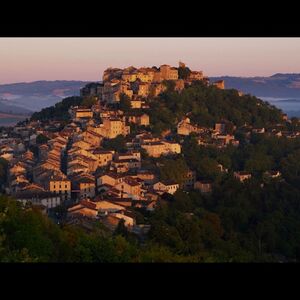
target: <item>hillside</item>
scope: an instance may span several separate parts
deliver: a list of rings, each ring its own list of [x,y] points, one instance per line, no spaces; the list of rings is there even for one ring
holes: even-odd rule
[[[221,90],[211,86],[207,87],[199,82],[185,89],[179,94],[170,90],[167,91],[157,98],[151,99],[149,112],[152,125],[152,130],[156,133],[160,133],[164,130],[170,129],[175,130],[177,123],[188,113],[192,122],[202,126],[206,126],[210,127],[214,126],[215,122],[219,122],[224,119],[230,121],[237,126],[241,126],[245,123],[255,126],[267,126],[270,124],[280,122],[281,118],[281,111],[275,107],[253,96],[249,95],[239,96],[237,91],[233,89]]]
[[[32,111],[26,108],[17,106],[11,104],[9,100],[1,99],[0,97],[0,112],[11,114],[15,114],[28,115],[32,113]]]
[[[65,120],[69,118],[69,116],[68,111],[71,106],[75,106],[82,105],[83,101],[83,98],[78,96],[74,96],[72,97],[68,97],[59,102],[58,102],[53,106],[45,108],[38,112],[33,113],[31,119],[32,120],[47,120],[51,119],[56,120]]]
[[[25,109],[31,111],[38,111],[43,108],[51,106],[58,102],[62,99],[69,96],[78,96],[80,92],[80,88],[84,86],[88,82],[80,81],[37,81],[33,82],[27,83],[22,83],[6,84],[0,85],[0,100],[1,98],[0,106],[3,104],[10,106],[7,111],[11,111],[15,113],[19,113],[18,109]]]
[[[221,90],[212,86],[208,87],[200,82],[195,82],[192,86],[185,88],[180,94],[174,91],[172,85],[163,93],[156,97],[151,97],[147,100],[151,109],[145,111],[149,114],[152,121],[151,129],[156,133],[160,133],[164,130],[175,130],[177,122],[187,114],[191,117],[192,121],[202,126],[214,126],[215,122],[219,122],[225,119],[240,127],[244,122],[256,126],[266,126],[271,123],[275,123],[281,121],[281,111],[275,107],[253,96],[249,95],[239,96],[235,89]],[[82,97],[75,96],[65,98],[53,106],[45,108],[38,112],[35,112],[32,116],[32,120],[64,119],[68,117],[68,109],[72,106],[88,104]]]
[[[0,126],[12,126],[21,121],[26,119],[26,118],[30,116],[26,115],[4,113],[0,111]]]

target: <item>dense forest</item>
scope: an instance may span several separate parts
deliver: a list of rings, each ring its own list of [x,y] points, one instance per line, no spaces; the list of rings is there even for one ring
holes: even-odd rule
[[[212,194],[202,194],[198,191],[179,189],[173,196],[163,197],[153,213],[142,209],[134,209],[138,222],[150,224],[151,228],[146,240],[141,241],[132,233],[128,232],[122,223],[111,233],[98,223],[91,234],[75,226],[55,224],[37,209],[29,207],[23,208],[15,200],[2,196],[0,200],[0,260],[12,262],[183,262],[267,262],[300,261],[300,140],[283,137],[268,136],[264,134],[252,134],[248,140],[244,133],[237,130],[236,137],[240,142],[239,147],[230,146],[221,149],[198,145],[194,133],[183,138],[182,154],[170,157],[150,158],[143,159],[143,165],[149,168],[158,168],[160,178],[183,183],[188,170],[196,171],[197,179],[204,179],[213,181]],[[239,96],[237,90],[220,90],[214,87],[206,87],[199,82],[179,93],[175,92],[173,87],[170,83],[166,92],[149,100],[150,109],[146,111],[150,114],[151,130],[158,134],[165,130],[175,131],[177,122],[188,113],[193,123],[211,128],[214,123],[223,120],[228,120],[238,128],[245,124],[266,128],[280,122],[285,130],[299,130],[299,121],[295,119],[288,123],[282,121],[282,112],[269,104],[249,95]],[[53,108],[48,108],[33,115],[33,119],[63,118],[70,105],[82,105],[83,98],[78,97],[66,98]],[[125,146],[125,139],[120,136],[104,143],[104,148],[122,151]],[[252,178],[243,184],[232,176],[235,170],[243,170],[251,172]],[[270,170],[279,170],[283,176],[274,179],[266,178],[264,174]],[[219,164],[226,168],[228,172],[220,171]],[[1,176],[5,173],[5,164],[2,165]],[[129,109],[128,103],[120,103]]]

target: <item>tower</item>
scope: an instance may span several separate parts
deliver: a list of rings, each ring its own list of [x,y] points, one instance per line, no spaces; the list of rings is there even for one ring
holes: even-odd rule
[[[185,68],[186,67],[185,63],[184,63],[180,61],[179,62],[179,67],[181,68]]]

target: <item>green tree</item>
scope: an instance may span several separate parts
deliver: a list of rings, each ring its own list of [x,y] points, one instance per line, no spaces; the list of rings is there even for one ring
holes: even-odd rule
[[[97,104],[97,97],[93,96],[87,96],[83,98],[81,105],[86,107],[90,108],[94,105]]]
[[[218,178],[221,174],[220,172],[220,168],[218,166],[218,162],[214,159],[206,157],[204,157],[199,160],[196,166],[197,173],[200,177],[213,180]]]
[[[274,165],[273,160],[271,156],[260,153],[256,153],[248,159],[245,163],[245,170],[252,172],[257,172],[261,173],[265,171],[270,170],[272,169]]]
[[[0,158],[0,183],[1,187],[0,185],[0,190],[2,190],[2,185],[6,183],[7,175],[8,165],[8,161],[3,158]]]
[[[117,152],[122,152],[126,151],[126,144],[125,146],[126,141],[125,137],[123,135],[119,135],[115,138],[103,141],[103,147],[104,149],[113,150]]]
[[[39,112],[32,113],[31,120],[38,120],[42,121],[54,119],[59,120],[66,120],[70,119],[70,117],[68,111],[71,106],[78,106],[82,105],[83,97],[74,96],[73,97],[69,97],[65,98],[60,102],[57,103],[53,106],[46,108],[43,109]]]
[[[115,235],[120,235],[124,237],[128,237],[128,231],[125,225],[125,223],[124,219],[121,219],[118,224],[114,232]]]
[[[183,184],[186,179],[186,175],[188,171],[188,167],[184,159],[180,158],[176,158],[178,159],[162,159],[161,164],[162,166],[159,168],[161,181],[162,180],[169,181],[177,182],[175,183]]]
[[[178,70],[178,75],[179,79],[187,79],[189,76],[191,72],[191,70],[187,67],[179,67]]]
[[[131,104],[130,99],[126,94],[122,93],[120,96],[120,101],[119,106],[120,110],[124,111],[125,112],[129,112],[131,109]]]
[[[46,144],[48,142],[49,138],[42,134],[39,134],[36,139],[36,143],[40,145],[42,144]]]
[[[175,82],[172,80],[165,80],[161,83],[168,89],[165,91],[169,92],[173,92],[175,89]]]

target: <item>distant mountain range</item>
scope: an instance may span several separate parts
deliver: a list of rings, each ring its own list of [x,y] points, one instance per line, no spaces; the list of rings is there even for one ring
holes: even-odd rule
[[[210,77],[211,81],[225,80],[225,87],[238,89],[244,93],[249,93],[258,97],[285,98],[300,98],[300,74],[284,74],[278,73],[268,77],[234,77],[228,76],[214,77]]]
[[[79,95],[80,89],[89,82],[81,81],[36,81],[34,82],[26,83],[0,84],[0,111],[3,112],[19,114],[28,114],[46,107],[52,106],[66,97]]]

